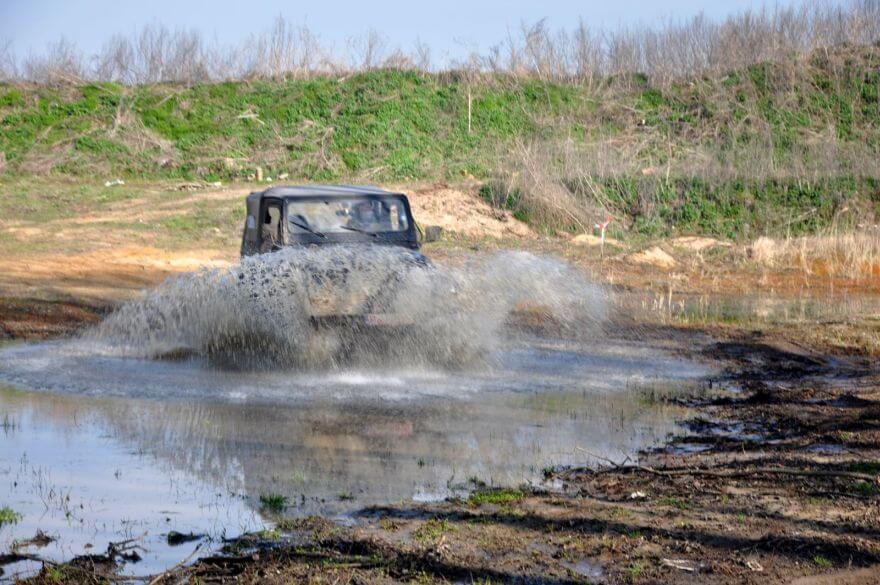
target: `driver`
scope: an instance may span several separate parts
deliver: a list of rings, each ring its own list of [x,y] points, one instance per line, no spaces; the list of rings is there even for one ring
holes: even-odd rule
[[[380,219],[377,215],[372,203],[368,201],[355,204],[352,208],[350,216],[348,220],[348,226],[354,228],[373,232],[382,231],[383,227]]]

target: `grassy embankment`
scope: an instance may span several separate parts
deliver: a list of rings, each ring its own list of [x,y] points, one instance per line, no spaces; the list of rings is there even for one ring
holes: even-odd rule
[[[660,88],[642,76],[608,80],[592,86],[494,78],[471,84],[451,74],[435,75],[380,71],[348,77],[284,82],[259,81],[182,86],[159,85],[128,88],[109,83],[72,87],[0,86],[0,178],[26,195],[30,178],[49,174],[97,185],[118,176],[128,180],[247,180],[260,166],[266,177],[288,176],[287,181],[387,182],[456,180],[465,175],[485,182],[482,194],[540,228],[582,231],[607,210],[620,219],[616,227],[651,237],[683,233],[702,233],[740,239],[769,235],[783,236],[874,223],[880,202],[880,176],[876,164],[880,143],[880,47],[839,48],[778,64],[763,63],[713,79],[692,79]],[[37,210],[64,213],[64,202],[27,199]],[[197,222],[196,229],[212,225],[210,212]],[[468,128],[468,92],[473,96],[471,132]],[[125,190],[95,197],[125,198]]]

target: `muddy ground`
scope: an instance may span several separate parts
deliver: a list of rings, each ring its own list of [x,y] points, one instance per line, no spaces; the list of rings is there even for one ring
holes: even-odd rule
[[[712,381],[713,391],[694,397],[646,396],[646,400],[673,400],[687,403],[693,411],[688,434],[634,461],[607,461],[599,468],[546,469],[547,489],[488,490],[477,485],[470,499],[432,504],[407,504],[361,510],[353,527],[341,526],[323,518],[278,519],[278,529],[229,541],[219,552],[202,551],[204,557],[187,559],[166,574],[144,577],[149,583],[267,583],[508,582],[549,583],[880,583],[880,372],[876,360],[880,321],[856,318],[797,323],[673,318],[670,307],[676,295],[808,290],[814,295],[851,286],[796,273],[768,272],[738,261],[746,256],[726,246],[676,251],[674,266],[634,263],[628,251],[610,247],[603,254],[592,241],[577,242],[522,233],[509,217],[491,218],[501,241],[451,234],[426,249],[428,255],[453,261],[476,250],[515,246],[562,255],[619,292],[636,292],[659,302],[636,321],[620,315],[609,325],[608,334],[648,339],[663,347],[720,365],[724,373]],[[121,301],[173,275],[205,264],[219,268],[235,260],[235,233],[222,245],[183,249],[127,245],[87,251],[8,255],[0,260],[0,338],[35,339],[70,335],[95,321]],[[58,565],[47,563],[33,583],[130,581],[114,573],[127,551],[123,543],[118,548]],[[440,223],[446,211],[427,198],[422,207]],[[875,293],[878,283],[872,282],[860,292]]]
[[[324,518],[278,519],[277,529],[230,540],[219,550],[184,562],[164,575],[150,575],[146,583],[260,583],[515,582],[538,583],[880,583],[880,371],[872,358],[811,350],[789,338],[787,330],[649,325],[620,320],[610,325],[621,336],[632,336],[721,365],[723,373],[711,381],[711,388],[691,397],[648,395],[644,399],[681,401],[691,406],[690,433],[633,461],[607,461],[598,468],[546,469],[547,489],[489,489],[476,485],[470,498],[434,504],[404,504],[360,510],[355,526],[345,527]],[[125,544],[114,550],[58,565],[47,563],[33,583],[115,582],[115,563],[124,562]]]

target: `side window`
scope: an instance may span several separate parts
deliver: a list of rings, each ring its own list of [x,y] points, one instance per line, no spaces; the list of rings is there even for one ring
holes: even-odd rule
[[[281,245],[281,212],[280,203],[276,202],[268,202],[264,208],[261,229],[261,252],[266,252],[270,251],[275,247]]]

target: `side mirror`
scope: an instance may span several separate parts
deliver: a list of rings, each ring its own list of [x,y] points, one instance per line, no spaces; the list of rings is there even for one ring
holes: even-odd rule
[[[422,241],[425,243],[429,243],[439,241],[441,237],[443,229],[441,226],[429,225],[424,227],[422,231]]]

